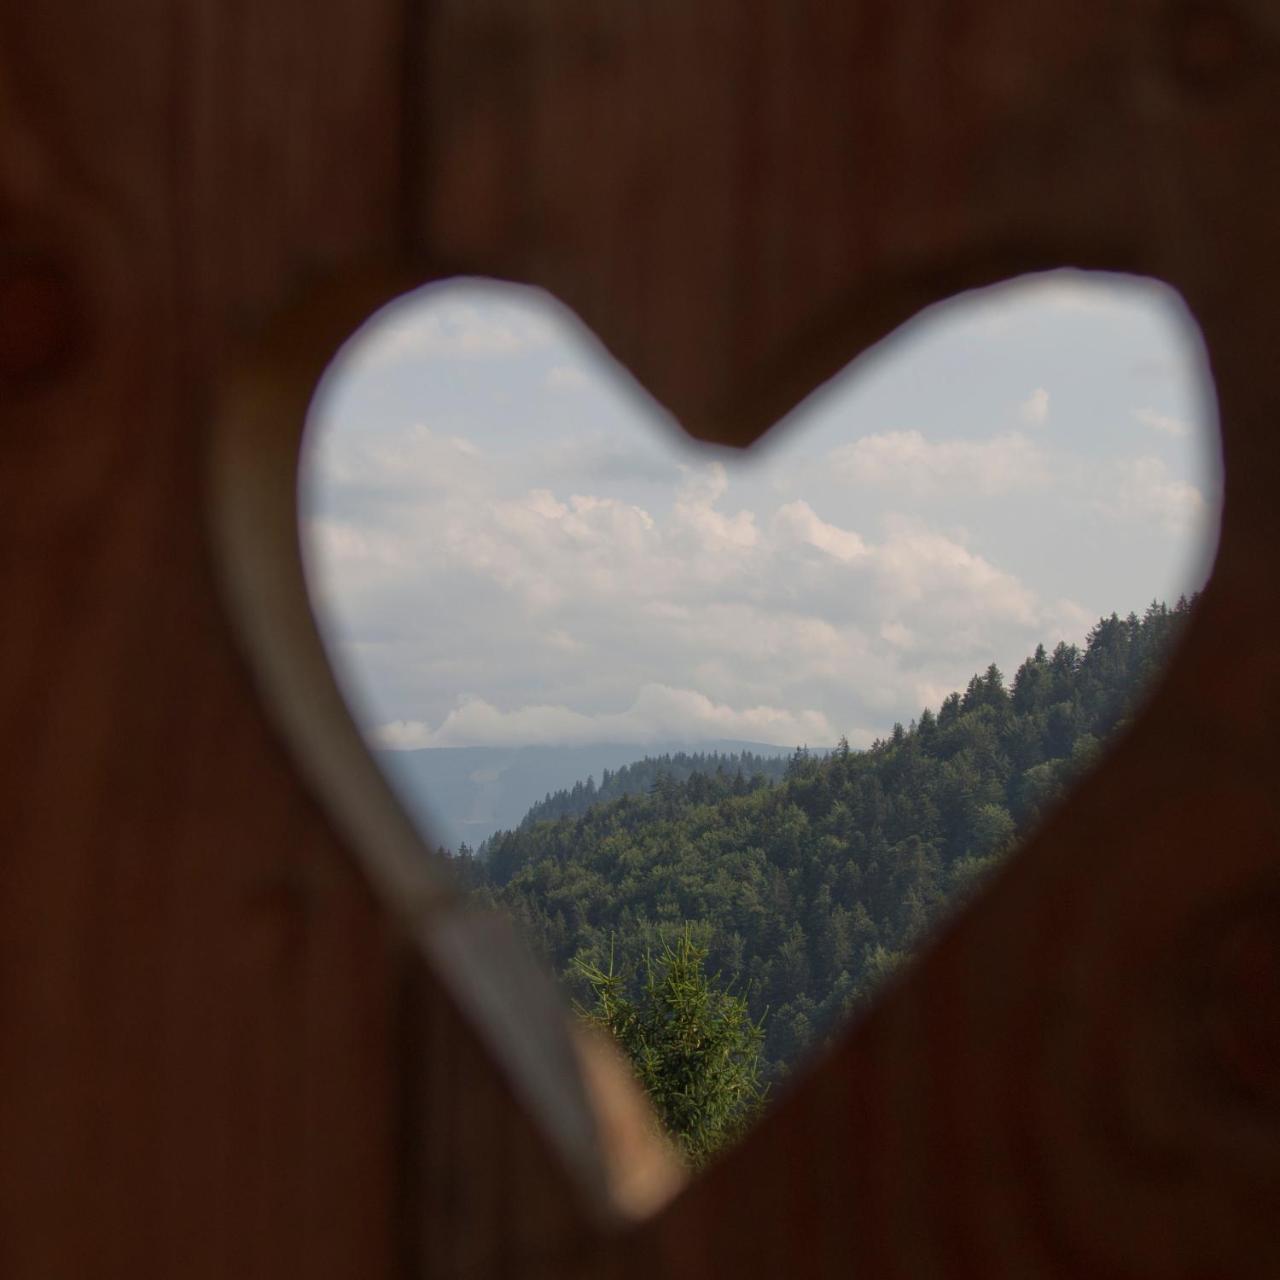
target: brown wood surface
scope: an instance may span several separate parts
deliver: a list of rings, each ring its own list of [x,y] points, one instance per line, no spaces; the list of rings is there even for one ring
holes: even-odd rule
[[[401,1079],[421,1022],[453,1046],[430,1078],[444,1098],[460,1098],[525,1155],[509,1174],[499,1159],[471,1161],[479,1186],[548,1188],[566,1177],[502,1071],[482,1072],[462,1004],[438,982],[406,996],[414,910],[439,898],[428,885],[392,911],[388,892],[405,890],[403,859],[361,862],[343,849],[261,701],[262,688],[238,654],[215,573],[215,534],[265,495],[283,498],[251,564],[297,639],[298,572],[290,490],[302,415],[263,446],[231,513],[208,473],[211,456],[234,468],[240,435],[210,442],[216,407],[233,396],[268,321],[329,275],[400,252],[407,189],[401,179],[404,16],[396,6],[140,4],[65,7],[9,4],[0,9],[0,560],[6,605],[0,659],[0,1273],[7,1277],[375,1276],[394,1273],[406,1254],[411,1096]],[[478,1210],[451,1223],[460,1241],[501,1234]],[[320,713],[333,711],[301,645],[297,663]],[[564,1221],[599,1215],[582,1192],[557,1204]],[[459,1203],[482,1203],[456,1145]],[[524,1240],[516,1214],[502,1256],[518,1255]],[[330,750],[351,730],[338,715]],[[210,485],[222,507],[208,519]]]
[[[594,0],[266,0],[254,6],[179,0],[60,5],[0,2],[0,709],[0,1255],[4,1277],[501,1275],[1273,1277],[1280,1273],[1280,745],[1271,733],[1280,700],[1276,336],[1280,331],[1280,11],[1271,0],[1057,3],[707,0],[631,5]],[[1227,500],[1216,572],[1171,674],[1139,725],[998,882],[732,1155],[680,1194],[615,1065],[583,1052],[543,1003],[547,991],[432,876],[337,702],[301,594],[290,480],[307,389],[338,335],[399,286],[449,270],[491,272],[547,285],[698,435],[747,443],[827,375],[928,302],[1017,271],[1062,263],[1150,272],[1179,287],[1203,327],[1221,405]]]

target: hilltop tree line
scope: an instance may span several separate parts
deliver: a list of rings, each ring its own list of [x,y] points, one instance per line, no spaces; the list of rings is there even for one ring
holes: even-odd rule
[[[604,769],[598,787],[593,777],[546,796],[544,800],[533,806],[518,825],[524,831],[540,822],[580,816],[594,806],[628,796],[641,795],[652,791],[662,778],[682,783],[696,774],[777,782],[786,776],[788,765],[787,754],[767,755],[744,751],[731,753],[672,753],[649,757],[614,770]]]
[[[843,743],[827,756],[796,750],[776,780],[762,767],[750,776],[739,767],[702,771],[655,763],[647,791],[594,798],[545,801],[517,831],[496,834],[477,854],[457,859],[460,872],[482,899],[511,913],[579,999],[591,997],[584,973],[618,973],[615,995],[639,990],[647,956],[686,936],[705,952],[718,985],[744,998],[750,1019],[764,1026],[764,1072],[776,1080],[844,1013],[860,1006],[942,915],[974,888],[1060,797],[1105,741],[1131,717],[1148,683],[1161,666],[1191,606],[1185,598],[1172,608],[1154,602],[1142,616],[1102,618],[1081,647],[1062,643],[1048,653],[1042,645],[1007,681],[994,664],[932,710],[861,752]]]

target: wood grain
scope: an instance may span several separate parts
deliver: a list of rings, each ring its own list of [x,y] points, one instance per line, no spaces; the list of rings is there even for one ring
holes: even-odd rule
[[[436,894],[392,904],[388,875],[344,850],[314,794],[324,775],[298,766],[262,699],[261,670],[240,656],[255,633],[229,626],[219,532],[231,516],[208,523],[210,432],[285,314],[316,282],[396,258],[404,243],[402,15],[398,7],[131,3],[110,9],[6,6],[0,12],[0,228],[0,378],[0,572],[8,608],[0,640],[0,1046],[0,1270],[7,1276],[366,1276],[392,1273],[403,1258],[402,1186],[407,1168],[403,1044],[414,1039],[401,995],[415,946],[410,924]],[[459,1001],[439,982],[422,990],[414,1013],[451,1041],[460,1079],[438,1068],[431,1077],[446,1096],[465,1094],[499,1137],[520,1133],[523,1161],[508,1175],[501,1161],[472,1160],[474,1175],[516,1199],[507,1176],[545,1187],[560,1164],[501,1076],[474,1070],[480,1042]],[[284,477],[283,501],[253,563],[280,589],[279,615],[304,604],[292,518],[292,474],[303,422],[298,412],[238,471],[242,514]],[[234,422],[212,452],[225,466],[244,459]],[[481,1227],[459,1216],[459,1240]],[[513,1226],[505,1256],[523,1248]]]
[[[705,0],[638,6],[587,0],[312,1],[125,0],[112,6],[0,4],[0,579],[8,608],[0,648],[0,1270],[7,1276],[501,1276],[1270,1277],[1280,1272],[1280,1098],[1276,1086],[1279,747],[1269,733],[1280,692],[1275,334],[1280,330],[1280,25],[1268,0],[891,4]],[[289,480],[307,385],[337,333],[393,290],[450,269],[540,282],[568,302],[695,435],[747,444],[827,375],[932,300],[1019,271],[1065,263],[1154,273],[1179,288],[1203,328],[1221,409],[1227,499],[1216,572],[1173,668],[1142,720],[1006,873],[732,1155],[672,1200],[675,1179],[617,1068],[584,1053],[538,998],[512,998],[520,966],[467,920],[429,872],[336,703],[304,608]]]

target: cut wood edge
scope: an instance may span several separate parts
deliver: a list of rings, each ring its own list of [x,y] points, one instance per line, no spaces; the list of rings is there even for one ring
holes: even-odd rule
[[[384,265],[354,270],[341,281],[307,292],[249,347],[227,383],[212,419],[208,452],[207,517],[211,556],[229,619],[259,695],[305,782],[367,877],[370,888],[479,1035],[510,1088],[579,1190],[583,1214],[601,1230],[623,1227],[659,1209],[686,1181],[683,1168],[661,1136],[646,1100],[620,1058],[577,1031],[552,980],[501,916],[472,911],[407,814],[374,760],[338,686],[317,628],[304,573],[298,522],[298,465],[308,410],[320,377],[339,348],[375,310],[424,281]]]

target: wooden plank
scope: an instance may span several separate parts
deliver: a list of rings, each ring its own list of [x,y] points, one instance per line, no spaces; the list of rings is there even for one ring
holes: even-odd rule
[[[697,436],[737,443],[753,441],[817,384],[924,306],[961,288],[1060,263],[1132,266],[1148,248],[1141,227],[1147,197],[1133,159],[1138,124],[1132,18],[1105,5],[1020,5],[1015,15],[993,4],[724,0],[633,7],[569,0],[531,6],[516,0],[438,0],[427,34],[427,132],[434,171],[422,222],[424,242],[453,268],[541,283],[574,308],[653,394]]]
[[[223,4],[182,0],[60,7],[9,2],[0,11],[0,564],[8,611],[0,645],[0,1271],[23,1276],[719,1275],[1273,1276],[1280,1268],[1271,1217],[1280,1199],[1280,1104],[1275,1087],[1278,756],[1268,721],[1280,693],[1276,396],[1272,372],[1280,281],[1276,22],[1264,0],[1221,6],[769,3],[620,5],[593,0]],[[334,279],[351,325],[378,297],[444,266],[526,278],[553,288],[696,434],[746,443],[847,358],[955,288],[1059,262],[1150,270],[1179,286],[1203,326],[1221,404],[1228,498],[1216,575],[1177,663],[1143,721],[993,889],[727,1160],[635,1230],[625,1218],[662,1201],[672,1183],[615,1068],[585,1059],[550,1013],[526,1024],[494,992],[512,966],[444,945],[452,899],[412,863],[414,844],[331,699],[306,621],[286,490],[306,378],[324,352],[306,343],[295,367],[279,317]],[[280,597],[275,641],[249,616]],[[206,517],[209,455],[217,459],[214,520]]]
[[[1280,1130],[1273,1085],[1280,963],[1273,943],[1280,837],[1268,714],[1279,675],[1280,583],[1272,571],[1280,468],[1271,359],[1280,293],[1277,28],[1268,6],[1053,6],[719,3],[627,9],[573,0],[542,6],[441,1],[428,46],[436,181],[423,220],[425,238],[467,269],[541,284],[571,304],[694,434],[747,444],[813,385],[921,307],[958,289],[1037,267],[1072,264],[1157,274],[1179,288],[1202,324],[1221,402],[1227,501],[1216,573],[1183,649],[1144,719],[997,883],[741,1147],[629,1242],[625,1274],[1089,1276],[1273,1275],[1280,1266],[1269,1207],[1280,1205]]]
[[[364,280],[404,248],[407,200],[403,51],[407,17],[398,4],[228,6],[140,1],[106,10],[5,5],[0,13],[0,380],[0,575],[9,609],[0,644],[0,708],[5,760],[0,789],[0,1269],[8,1276],[386,1275],[402,1260],[404,1010],[399,997],[417,918],[449,900],[423,871],[419,846],[358,743],[317,649],[297,556],[293,476],[307,395],[329,350],[398,286],[383,274],[305,354],[304,382],[289,381],[287,318],[302,295],[332,275]],[[501,1071],[447,1078],[487,1120],[499,1150],[519,1133],[528,1187],[545,1198],[563,1154],[513,1101]],[[440,984],[423,997],[474,1059],[490,1052]],[[271,606],[282,658],[273,669],[246,614]],[[566,1221],[610,1201],[607,1178],[559,1203]],[[573,1115],[578,1159],[596,1159],[590,1116]],[[301,766],[285,734],[314,728],[317,756]],[[479,1227],[459,1214],[445,1221],[461,1250]],[[242,575],[228,575],[227,528],[240,536]],[[300,688],[313,720],[290,720],[282,709]],[[252,440],[264,398],[284,417]],[[275,352],[276,378],[262,378],[261,350]],[[367,847],[352,856],[337,831]]]
[[[379,86],[396,44],[393,5],[317,14],[286,4],[251,10],[139,2],[110,7],[5,5],[0,13],[0,197],[5,261],[43,261],[72,323],[29,377],[8,380],[0,410],[0,572],[7,608],[0,646],[0,793],[0,1269],[10,1276],[371,1274],[389,1269],[393,1173],[393,939],[360,875],[335,842],[262,714],[233,646],[210,570],[201,491],[208,405],[238,334],[289,295],[301,274],[382,242],[394,205],[395,99]],[[8,293],[4,335],[28,333],[29,303]],[[362,135],[361,180],[353,183],[334,142]]]

